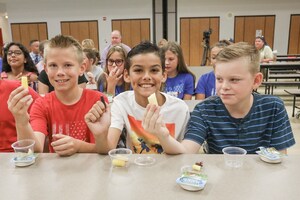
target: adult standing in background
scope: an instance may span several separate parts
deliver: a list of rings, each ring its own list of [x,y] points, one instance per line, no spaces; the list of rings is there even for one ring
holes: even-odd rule
[[[265,38],[262,36],[258,36],[257,38],[256,36],[255,42],[255,46],[258,51],[259,51],[260,55],[260,60],[261,64],[262,62],[266,62],[269,63],[267,62],[272,61],[274,60],[274,56],[272,50],[267,44]]]
[[[35,40],[31,40],[30,43],[30,54],[31,58],[35,65],[37,65],[42,59],[41,55],[39,53],[39,40],[33,39]]]
[[[113,32],[112,30],[111,37],[111,44],[110,44],[106,47],[104,49],[101,55],[101,60],[102,68],[105,68],[106,61],[106,57],[108,52],[112,46],[117,45],[118,45],[124,48],[126,50],[127,54],[131,49],[130,47],[122,43],[122,38],[121,34],[119,30],[114,30]]]

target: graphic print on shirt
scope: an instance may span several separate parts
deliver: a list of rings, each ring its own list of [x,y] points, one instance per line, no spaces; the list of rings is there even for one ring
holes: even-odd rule
[[[87,135],[87,127],[85,122],[81,120],[79,121],[75,121],[63,124],[61,124],[58,122],[53,123],[52,126],[52,135],[55,134],[61,134],[68,135],[72,137],[82,141],[89,142],[90,140],[90,139]]]
[[[131,127],[131,131],[129,134],[130,137],[132,142],[132,147],[134,152],[139,154],[143,153],[144,154],[151,154],[155,153],[159,154],[163,153],[163,150],[161,146],[157,137],[152,134],[145,131],[142,126],[142,121],[138,120],[137,120],[132,116],[128,115],[128,119]],[[166,126],[169,131],[171,136],[174,138],[175,134],[175,123],[168,123],[170,124],[166,124]]]
[[[184,92],[184,83],[182,79],[178,84],[176,82],[176,85],[170,85],[167,83],[165,87],[165,89],[166,93],[172,96],[177,97],[178,97],[178,95]]]

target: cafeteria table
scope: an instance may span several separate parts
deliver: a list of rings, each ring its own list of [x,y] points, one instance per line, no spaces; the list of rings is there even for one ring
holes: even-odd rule
[[[235,169],[224,165],[223,155],[194,154],[176,155],[151,155],[156,161],[153,165],[145,166],[135,165],[134,160],[140,156],[145,157],[148,155],[139,155],[135,154],[131,156],[129,166],[125,168],[116,168],[112,167],[110,158],[106,155],[80,153],[67,157],[60,157],[54,153],[40,153],[38,157],[33,165],[26,167],[15,167],[12,160],[16,153],[0,153],[0,198],[5,199],[28,200],[57,200],[61,199],[84,200],[96,200],[101,199],[110,200],[124,200],[167,199],[176,200],[174,199],[232,200],[238,199],[247,200],[259,199],[268,200],[284,199],[289,200],[298,200],[300,197],[300,192],[299,188],[300,178],[299,165],[300,167],[300,155],[290,155],[283,158],[283,162],[279,164],[271,164],[263,162],[257,155],[246,155],[243,167]],[[183,165],[190,165],[202,160],[204,164],[203,171],[208,177],[208,182],[203,190],[195,192],[186,191],[176,184],[176,179],[181,175],[180,170]]]

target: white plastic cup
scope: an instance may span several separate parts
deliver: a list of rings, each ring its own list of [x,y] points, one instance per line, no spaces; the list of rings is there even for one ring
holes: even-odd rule
[[[239,147],[226,147],[222,149],[222,151],[224,155],[225,165],[234,168],[238,168],[243,166],[243,164],[244,158],[247,153],[248,152],[244,149]]]

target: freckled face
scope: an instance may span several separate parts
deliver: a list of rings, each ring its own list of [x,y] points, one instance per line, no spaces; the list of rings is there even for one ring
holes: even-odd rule
[[[245,58],[241,58],[228,62],[218,62],[215,67],[216,85],[217,93],[220,97],[225,105],[230,106],[238,105],[242,105],[247,102],[252,94],[255,84],[255,76],[252,75],[249,70],[249,63]]]

